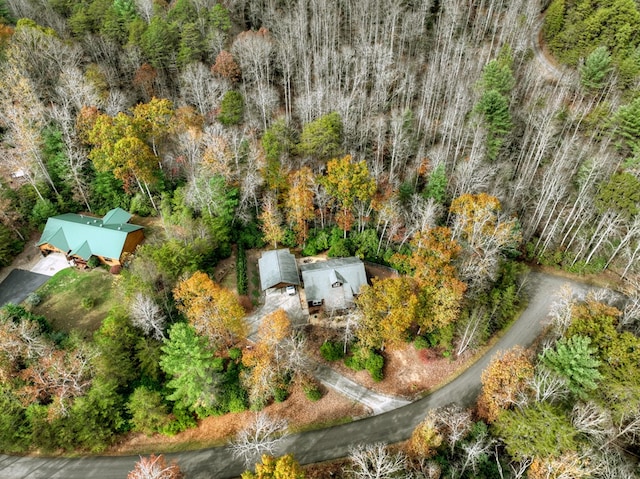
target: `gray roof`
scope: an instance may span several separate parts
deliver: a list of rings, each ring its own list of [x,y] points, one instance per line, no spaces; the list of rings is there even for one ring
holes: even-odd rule
[[[300,283],[297,265],[294,255],[290,253],[288,249],[281,249],[264,252],[258,262],[260,274],[261,285],[262,291],[283,283],[294,285],[299,285]]]
[[[324,261],[301,265],[300,269],[302,276],[306,298],[310,302],[324,300],[326,309],[340,309],[353,305],[353,296],[359,294],[361,287],[367,283],[366,274],[363,262],[358,257],[349,257],[347,258],[335,258]]]

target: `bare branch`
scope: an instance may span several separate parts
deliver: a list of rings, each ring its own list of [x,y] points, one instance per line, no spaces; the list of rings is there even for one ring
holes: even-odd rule
[[[141,329],[146,335],[151,336],[158,340],[165,339],[164,330],[166,317],[163,311],[154,301],[150,296],[138,291],[129,305],[129,310],[132,320],[133,325]]]
[[[407,458],[403,453],[393,454],[389,451],[386,445],[382,443],[376,443],[367,445],[361,444],[351,449],[349,457],[351,465],[347,470],[354,479],[389,479],[395,477],[399,473],[406,470],[407,465]]]
[[[250,467],[259,462],[261,456],[264,454],[274,455],[278,445],[282,440],[282,434],[288,425],[285,419],[274,419],[264,412],[260,412],[255,415],[254,421],[237,435],[235,441],[229,445],[232,455],[236,458],[242,459],[246,467]]]

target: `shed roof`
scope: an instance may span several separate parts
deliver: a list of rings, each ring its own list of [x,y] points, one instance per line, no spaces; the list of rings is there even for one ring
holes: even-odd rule
[[[116,259],[120,258],[128,234],[144,227],[127,223],[112,223],[116,219],[124,219],[125,215],[132,216],[125,211],[117,208],[105,214],[105,219],[110,219],[111,222],[90,216],[70,213],[55,216],[48,219],[38,245],[48,243],[60,250],[87,259],[93,255]]]
[[[350,257],[346,258],[335,258],[325,261],[300,265],[301,272],[307,301],[311,302],[325,300],[325,306],[331,309],[343,308],[351,305],[353,301],[353,295],[359,294],[361,287],[367,283],[366,274],[363,262],[358,257]]]
[[[287,284],[296,285],[300,284],[298,269],[294,255],[290,253],[288,249],[281,249],[264,252],[258,262],[259,266],[261,285],[262,291],[271,288],[283,283]]]

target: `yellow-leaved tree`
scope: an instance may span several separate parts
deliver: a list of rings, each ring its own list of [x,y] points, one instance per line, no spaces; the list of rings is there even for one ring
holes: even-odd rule
[[[304,471],[297,461],[289,454],[279,457],[275,457],[264,454],[262,457],[262,463],[257,464],[255,472],[245,471],[240,478],[244,479],[305,479]]]
[[[287,220],[295,232],[298,244],[304,244],[308,236],[308,221],[313,220],[315,216],[313,199],[314,195],[313,191],[314,183],[313,173],[309,167],[304,167],[292,173],[289,178],[290,188],[286,198],[285,204],[287,211]]]
[[[258,330],[257,339],[253,347],[244,353],[242,359],[243,364],[247,369],[242,372],[241,377],[243,383],[248,390],[251,403],[255,405],[263,405],[276,394],[277,390],[286,388],[286,375],[293,370],[289,354],[292,336],[292,330],[290,320],[284,310],[278,309],[263,318]]]
[[[446,327],[457,319],[466,287],[466,284],[459,279],[454,263],[460,251],[460,245],[451,238],[451,231],[444,227],[435,227],[424,233],[417,233],[411,242],[412,254],[408,255],[395,255],[394,261],[412,274],[412,278],[415,283],[414,288],[417,299],[414,321],[419,327],[421,331],[427,333]]]
[[[365,160],[354,162],[350,154],[342,158],[330,160],[327,165],[327,174],[319,180],[330,195],[337,200],[340,208],[337,215],[337,222],[345,234],[351,229],[354,219],[353,211],[357,210],[359,223],[362,224],[369,204],[377,188],[375,180],[371,177]]]
[[[370,349],[380,349],[386,344],[395,344],[403,342],[406,332],[411,326],[416,316],[416,309],[418,305],[418,300],[415,290],[415,280],[406,277],[375,280],[371,286],[363,286],[356,302],[362,313],[362,318],[356,329],[356,334],[361,344]]]

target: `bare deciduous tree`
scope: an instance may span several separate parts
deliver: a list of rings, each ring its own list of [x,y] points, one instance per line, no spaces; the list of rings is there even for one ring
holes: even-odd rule
[[[610,413],[592,401],[584,403],[580,402],[574,405],[571,415],[572,422],[576,429],[590,438],[594,445],[602,445],[615,434],[614,427]]]
[[[133,325],[141,329],[146,335],[151,336],[158,340],[165,339],[164,330],[166,320],[166,316],[158,304],[154,301],[152,297],[142,292],[137,292],[133,298],[129,306],[129,310]]]
[[[373,444],[361,444],[355,447],[350,450],[349,458],[351,463],[346,470],[355,479],[392,479],[407,468],[407,459],[404,453],[391,453],[385,444],[381,443]]]
[[[573,307],[575,301],[574,294],[570,286],[564,284],[560,290],[556,300],[551,304],[550,313],[551,324],[552,324],[555,334],[559,337],[563,335],[571,324]]]
[[[236,458],[242,459],[246,467],[250,467],[257,463],[263,454],[276,455],[277,448],[282,439],[281,435],[285,430],[287,426],[287,422],[283,419],[277,419],[271,418],[266,412],[260,412],[255,415],[254,419],[250,425],[238,433],[235,440],[229,445],[232,455]]]
[[[163,455],[157,456],[153,454],[147,458],[141,456],[134,469],[128,474],[127,479],[181,479],[185,476],[181,472],[179,467],[174,463],[167,465],[166,461]]]
[[[558,401],[563,399],[568,395],[569,391],[565,379],[550,369],[542,365],[538,365],[535,370],[534,376],[530,380],[527,393],[533,394],[533,398],[535,402],[552,401]]]
[[[480,434],[470,442],[463,444],[462,449],[464,452],[464,459],[461,465],[461,469],[459,475],[460,477],[470,466],[473,470],[475,475],[477,472],[477,468],[480,461],[484,455],[492,453],[493,440],[485,434]]]
[[[457,405],[450,405],[437,410],[437,420],[443,429],[452,454],[455,447],[470,431],[472,424],[472,418],[471,411],[463,408]]]

